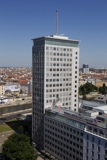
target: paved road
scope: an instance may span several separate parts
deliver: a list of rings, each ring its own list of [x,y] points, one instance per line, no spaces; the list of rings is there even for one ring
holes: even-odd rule
[[[17,112],[13,114],[13,113],[10,115],[6,115],[8,116],[4,115],[6,116],[0,116],[0,124],[2,124],[10,120],[15,118],[19,118],[21,114],[27,113],[31,113],[33,111],[29,111],[25,110],[21,112],[19,112],[21,113]]]

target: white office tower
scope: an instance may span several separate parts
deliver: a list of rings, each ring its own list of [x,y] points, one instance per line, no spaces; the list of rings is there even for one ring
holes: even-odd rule
[[[78,48],[79,41],[77,40],[72,40],[67,38],[69,37],[54,35],[52,36],[42,37],[33,39],[33,46],[32,50],[33,56],[32,55],[33,67],[33,74],[32,72],[33,78],[33,114],[32,123],[33,121],[32,130],[32,137],[36,144],[42,145],[41,140],[43,143],[43,136],[40,134],[43,134],[43,115],[46,107],[52,107],[56,105],[60,107],[60,106],[65,107],[70,110],[77,111],[78,111],[78,88],[79,66],[79,46]]]

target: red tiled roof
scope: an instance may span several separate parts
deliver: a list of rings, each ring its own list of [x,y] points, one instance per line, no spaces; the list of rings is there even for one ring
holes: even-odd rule
[[[19,80],[18,82],[21,84],[26,84],[30,81],[26,80]]]

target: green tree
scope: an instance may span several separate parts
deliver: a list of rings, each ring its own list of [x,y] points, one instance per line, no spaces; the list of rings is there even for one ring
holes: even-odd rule
[[[21,134],[14,133],[14,134],[9,137],[7,141],[5,141],[2,147],[2,154],[7,158],[5,159],[12,160],[36,160],[37,158],[37,157],[34,153],[34,151],[31,145],[30,144],[30,138],[28,136]]]
[[[84,92],[83,97],[82,99],[85,100],[87,99],[86,94]]]
[[[103,95],[107,94],[107,88],[104,82],[103,85],[103,86],[99,88],[99,93],[103,94]]]
[[[85,94],[89,94],[91,92],[97,91],[97,87],[91,83],[88,82],[86,83],[85,84],[80,86],[79,89],[79,93],[83,95]]]

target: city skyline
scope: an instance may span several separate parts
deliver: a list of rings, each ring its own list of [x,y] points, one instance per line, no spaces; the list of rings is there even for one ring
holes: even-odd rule
[[[88,1],[82,0],[81,2],[77,0],[73,1],[68,0],[67,3],[63,0],[61,2],[56,0],[54,1],[48,1],[50,0],[45,1],[41,0],[37,2],[33,0],[29,1],[24,0],[22,1],[12,1],[14,0],[6,1],[0,1],[0,29],[0,67],[4,66],[8,67],[9,66],[17,67],[15,66],[32,66],[32,55],[31,51],[32,43],[31,39],[37,37],[41,37],[41,35],[50,35],[55,34],[56,23],[55,17],[56,17],[55,13],[57,8],[59,17],[58,18],[58,33],[59,35],[64,33],[64,35],[69,37],[69,39],[75,39],[80,40],[80,67],[82,67],[82,64],[85,63],[89,64],[89,67],[103,67],[107,68],[106,59],[106,54],[107,50],[106,41],[107,34],[106,30],[107,26],[106,18],[107,12],[106,8],[107,4],[107,0],[99,1],[101,0]]]

